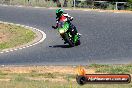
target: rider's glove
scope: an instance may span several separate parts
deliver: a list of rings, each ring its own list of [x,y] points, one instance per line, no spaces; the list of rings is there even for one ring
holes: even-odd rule
[[[71,17],[67,18],[68,21],[72,21],[73,19],[73,17]]]
[[[57,27],[53,26],[52,27],[53,29],[57,29]]]
[[[71,22],[73,19],[73,17],[71,17],[70,20]]]

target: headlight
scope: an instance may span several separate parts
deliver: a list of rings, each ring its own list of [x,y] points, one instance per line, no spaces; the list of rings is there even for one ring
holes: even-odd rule
[[[63,30],[59,30],[59,33],[62,34],[66,31]]]

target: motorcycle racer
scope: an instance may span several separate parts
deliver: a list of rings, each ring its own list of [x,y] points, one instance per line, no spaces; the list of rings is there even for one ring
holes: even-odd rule
[[[56,12],[56,26],[52,26],[52,28],[57,29],[60,23],[61,24],[62,24],[67,21],[67,23],[68,21],[70,25],[69,30],[72,34],[73,31],[75,36],[76,34],[80,36],[81,34],[77,32],[77,30],[75,26],[69,21],[72,21],[73,20],[73,16],[72,18],[68,13],[64,13],[63,9],[57,9]]]

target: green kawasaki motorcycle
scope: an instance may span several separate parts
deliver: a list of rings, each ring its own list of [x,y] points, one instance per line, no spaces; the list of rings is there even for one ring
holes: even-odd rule
[[[72,27],[71,31],[69,31],[70,25],[70,23],[68,22],[61,23],[61,21],[58,25],[58,28],[57,29],[60,34],[62,38],[65,42],[66,43],[67,43],[72,47],[77,46],[81,44],[80,40],[80,36],[74,31],[74,27]]]

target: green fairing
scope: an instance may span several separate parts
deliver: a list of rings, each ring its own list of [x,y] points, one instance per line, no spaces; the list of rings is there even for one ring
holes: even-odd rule
[[[69,24],[70,23],[66,22],[64,24],[64,29],[68,29],[67,30],[69,29]]]
[[[57,30],[58,30],[60,34],[62,34],[66,33],[69,28],[69,26],[70,26],[68,22],[65,22],[63,26],[58,28]],[[73,39],[74,44],[76,44],[78,42],[79,36],[77,35],[75,35]],[[73,36],[69,33],[71,32],[67,33],[71,38]]]
[[[78,40],[78,35],[75,35],[74,38],[74,42],[75,44]]]
[[[69,23],[67,22],[65,22],[62,28],[58,28],[59,33],[62,29],[63,30],[66,32],[69,28]]]

